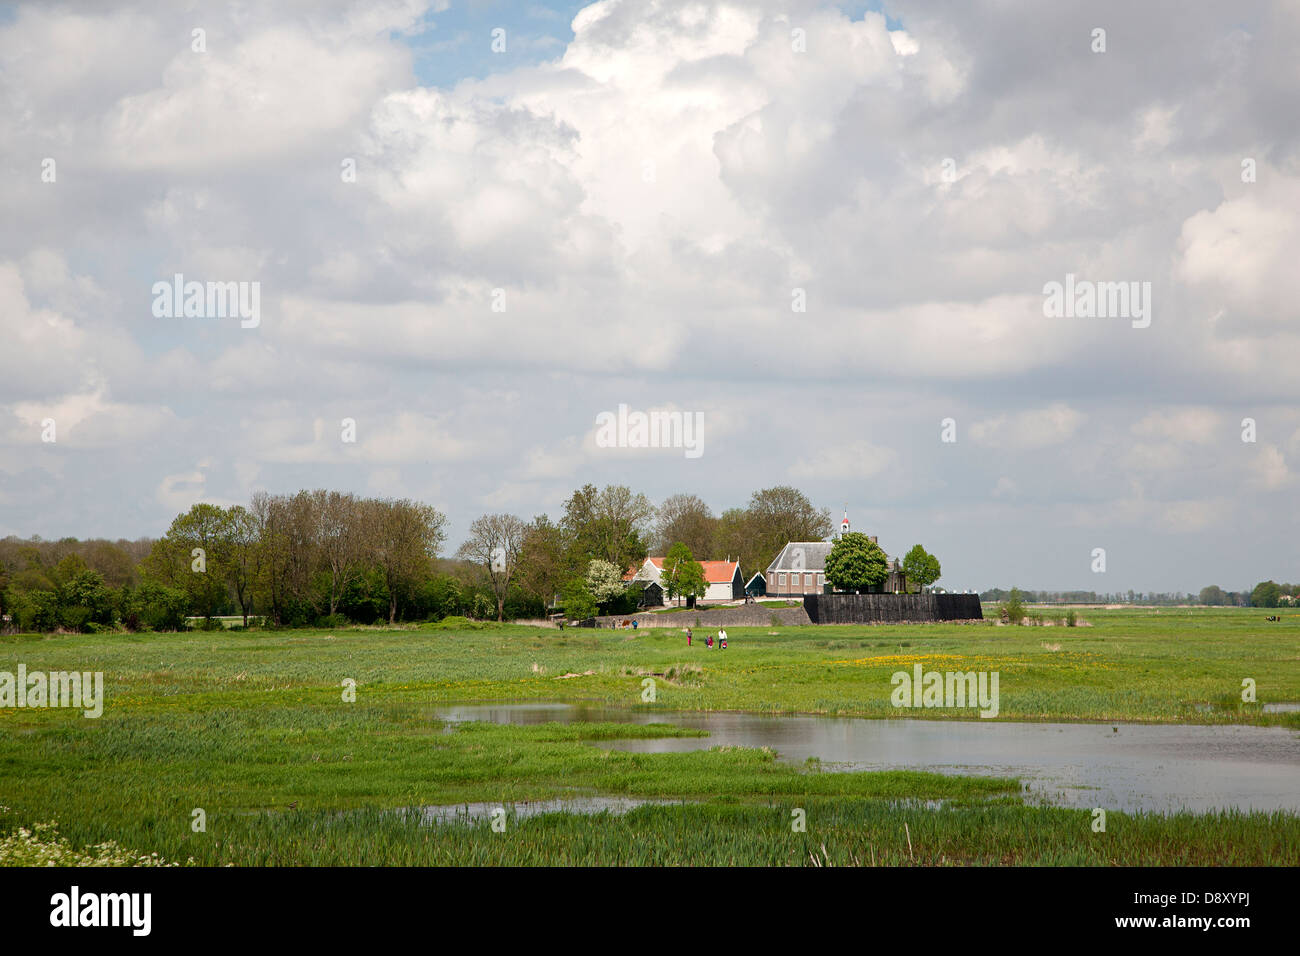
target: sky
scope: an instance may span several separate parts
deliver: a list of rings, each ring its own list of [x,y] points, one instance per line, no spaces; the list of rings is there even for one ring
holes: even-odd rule
[[[480,513],[558,514],[574,487],[624,483],[656,500],[695,493],[720,512],[765,487],[791,483],[899,556],[919,542],[941,559],[946,587],[1169,591],[1296,580],[1300,375],[1300,6],[1290,2],[1022,4],[1002,2],[530,2],[109,3],[0,5],[0,535],[155,537],[194,502],[245,503],[253,492],[321,487],[426,501],[448,514],[450,551]],[[637,447],[636,432],[600,430],[622,407],[700,422],[697,446]],[[239,284],[251,311],[230,315],[200,295],[192,312],[159,301],[178,273],[185,282]],[[1053,307],[1053,283],[1072,291],[1068,309]]]

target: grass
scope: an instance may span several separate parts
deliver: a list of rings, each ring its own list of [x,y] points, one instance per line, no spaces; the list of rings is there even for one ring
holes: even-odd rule
[[[1293,814],[1108,815],[1108,833],[1092,834],[1088,812],[1023,805],[1017,781],[908,772],[834,773],[782,764],[768,751],[728,748],[673,754],[637,754],[600,747],[603,740],[696,734],[668,724],[443,725],[432,707],[469,700],[585,700],[639,707],[643,676],[658,675],[656,709],[721,709],[898,717],[889,702],[890,674],[920,661],[926,669],[999,669],[1002,719],[1244,723],[1300,727],[1300,714],[1268,714],[1239,700],[1242,677],[1255,679],[1260,701],[1300,700],[1300,612],[1282,611],[1282,623],[1266,623],[1258,610],[1160,609],[1082,612],[1090,628],[1018,628],[964,625],[732,628],[727,652],[687,646],[679,629],[557,630],[491,625],[269,632],[124,635],[23,635],[0,638],[0,669],[104,671],[105,715],[96,721],[59,709],[0,709],[0,836],[52,821],[69,856],[112,842],[123,854],[211,864],[487,863],[1046,864],[1300,863],[1300,818]],[[394,808],[479,801],[506,802],[595,794],[689,800],[682,806],[644,806],[624,816],[549,816],[511,821],[504,835],[482,825],[423,826],[392,813]],[[807,832],[791,831],[790,814],[797,807],[807,811]],[[342,702],[343,679],[356,680],[357,703]],[[206,813],[206,833],[190,828],[195,808]],[[943,801],[937,810],[914,801]]]
[[[163,846],[169,859],[199,864],[270,865],[590,865],[753,866],[814,865],[897,866],[1014,865],[1122,866],[1145,865],[1295,865],[1300,831],[1295,816],[1282,814],[1110,815],[1106,833],[1091,833],[1087,812],[994,804],[929,810],[887,801],[806,801],[639,807],[623,816],[550,814],[522,820],[508,819],[504,832],[493,831],[489,822],[428,827],[373,808],[344,813],[291,810],[260,816],[210,817],[206,834],[135,823],[126,826],[126,837]],[[806,830],[796,833],[791,824],[795,809],[804,810]]]
[[[248,705],[250,694],[290,694],[304,702],[336,700],[342,679],[353,678],[364,703],[444,703],[474,700],[591,700],[617,706],[640,705],[640,677],[690,665],[703,669],[693,681],[660,685],[658,708],[898,717],[890,701],[891,675],[919,663],[927,670],[996,669],[1000,674],[1000,719],[1274,724],[1300,729],[1300,714],[1263,714],[1262,702],[1300,700],[1300,611],[1284,611],[1282,623],[1266,623],[1258,610],[1163,609],[1083,613],[1089,628],[954,625],[730,627],[728,651],[708,650],[701,639],[688,649],[680,626],[638,629],[545,629],[471,622],[396,630],[360,627],[344,630],[126,635],[24,635],[0,638],[0,670],[14,670],[21,659],[30,670],[103,670],[109,706],[116,712],[201,711],[228,704]],[[1240,702],[1243,678],[1256,681],[1258,703]],[[25,711],[0,720],[58,720],[57,714]],[[943,711],[926,710],[924,717],[943,719]]]

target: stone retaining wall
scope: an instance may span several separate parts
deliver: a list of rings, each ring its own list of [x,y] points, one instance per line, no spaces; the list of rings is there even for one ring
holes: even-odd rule
[[[641,628],[649,627],[682,629],[688,626],[697,629],[742,626],[770,626],[775,616],[779,625],[806,625],[812,623],[803,607],[773,608],[756,605],[739,605],[700,611],[688,610],[671,613],[640,612],[628,615],[609,615],[596,618],[597,627],[606,627],[613,623],[636,620]]]

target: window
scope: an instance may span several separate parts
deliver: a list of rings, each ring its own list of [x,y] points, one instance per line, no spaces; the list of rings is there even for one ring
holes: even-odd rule
[[[779,585],[783,587],[786,586],[787,581],[787,577],[786,573],[779,573]]]

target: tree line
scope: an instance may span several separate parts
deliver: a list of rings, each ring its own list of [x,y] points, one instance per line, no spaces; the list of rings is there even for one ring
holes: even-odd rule
[[[1148,606],[1195,605],[1250,607],[1273,607],[1292,603],[1300,593],[1300,585],[1278,584],[1272,581],[1258,583],[1253,589],[1226,591],[1216,585],[1204,587],[1197,594],[1178,592],[1120,592],[1021,590],[1016,589],[1023,600],[1030,603],[1093,604],[1128,604]],[[980,600],[988,602],[1003,602],[1011,598],[1011,592],[997,587],[980,592]]]
[[[406,499],[370,498],[322,489],[286,494],[255,493],[247,506],[199,503],[175,518],[162,538],[133,541],[0,539],[0,615],[6,628],[27,631],[163,630],[185,628],[187,619],[198,618],[215,628],[217,616],[239,616],[242,623],[281,627],[434,620],[456,615],[500,620],[542,616],[559,602],[573,618],[635,610],[638,593],[622,579],[652,551],[670,555],[669,596],[704,594],[701,560],[738,559],[748,572],[764,568],[788,540],[823,540],[833,528],[828,509],[816,508],[800,490],[785,485],[753,492],[748,504],[715,515],[697,495],[674,495],[657,507],[645,496],[623,485],[586,485],[571,493],[557,521],[544,514],[527,521],[512,514],[487,514],[475,519],[464,542],[451,554],[445,554],[447,516],[430,506]]]

